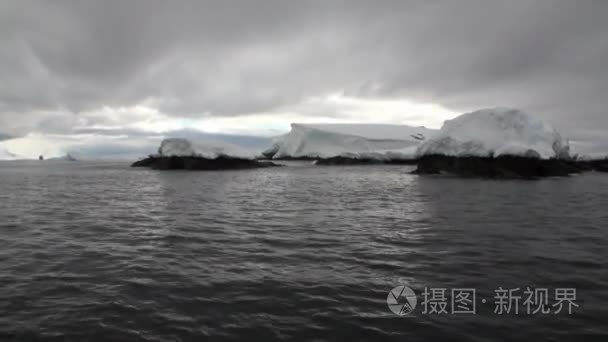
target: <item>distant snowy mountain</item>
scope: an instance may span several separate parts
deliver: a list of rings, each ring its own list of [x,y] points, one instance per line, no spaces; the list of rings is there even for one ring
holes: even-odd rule
[[[446,122],[438,133],[420,145],[416,153],[419,156],[436,154],[450,156],[473,156],[484,157],[506,155],[510,155],[534,157],[545,159],[557,157],[561,158],[569,156],[569,143],[552,127],[547,123],[524,112],[516,109],[502,108],[494,108],[492,109],[484,109],[462,115]]]
[[[276,138],[271,147],[262,153],[267,157],[271,157],[275,159],[284,158],[316,157],[327,158],[337,156],[358,157],[386,159],[407,159],[412,158],[418,145],[437,131],[421,127],[414,127],[402,125],[370,124],[291,124],[291,132]]]

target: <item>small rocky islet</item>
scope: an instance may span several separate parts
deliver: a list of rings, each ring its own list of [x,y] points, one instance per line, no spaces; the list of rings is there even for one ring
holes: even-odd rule
[[[146,167],[158,170],[232,170],[264,168],[282,166],[268,161],[262,161],[251,159],[237,158],[226,156],[219,156],[215,158],[207,158],[200,156],[169,156],[153,155],[135,162],[131,167]]]
[[[177,138],[170,138],[162,141],[157,154],[149,156],[133,163],[131,167],[145,167],[157,170],[206,170],[210,171],[215,170],[237,170],[276,167],[281,165],[268,161],[260,161],[235,148],[231,148],[224,146],[197,146],[187,139]]]

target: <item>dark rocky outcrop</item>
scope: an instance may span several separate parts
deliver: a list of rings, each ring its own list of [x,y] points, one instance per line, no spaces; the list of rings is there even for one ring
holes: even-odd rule
[[[274,149],[270,149],[270,150],[263,151],[261,154],[261,158],[266,159],[272,159],[276,153],[278,151]]]
[[[418,160],[416,159],[395,159],[393,160],[388,160],[384,162],[385,164],[398,165],[416,165],[418,164]]]
[[[383,161],[367,158],[353,158],[349,157],[335,156],[337,157],[323,158],[316,160],[316,165],[366,165],[381,164]]]
[[[574,173],[578,173],[584,170],[575,163],[556,159],[546,160],[535,158],[516,156],[482,157],[456,157],[441,155],[429,155],[418,158],[418,168],[413,172],[417,174],[436,174],[445,173],[468,177],[499,178],[516,178],[531,179],[544,177],[561,176],[567,176]]]
[[[523,156],[477,157],[455,157],[440,155],[429,155],[410,160],[402,159],[385,160],[369,158],[358,158],[343,156],[313,159],[316,165],[336,166],[389,164],[398,165],[417,165],[417,169],[412,173],[421,174],[435,174],[446,173],[468,177],[499,178],[523,178],[528,179],[558,176],[565,176],[586,171],[608,172],[608,159],[578,161],[565,159],[541,159],[535,155]],[[309,159],[296,159],[300,160],[311,160]]]
[[[316,160],[316,165],[372,165],[383,164],[406,165],[414,165],[418,162],[416,160],[388,159],[384,160],[380,159],[368,158],[357,158],[341,156],[334,156],[336,157],[324,158],[320,158]]]
[[[77,161],[77,159],[70,154],[69,153],[65,155],[63,159],[67,161]]]
[[[608,159],[603,159],[605,160],[592,161],[590,162],[591,166],[594,171],[603,172],[608,172]]]
[[[195,156],[150,156],[132,164],[131,167],[147,167],[159,170],[224,170],[249,169],[270,167],[281,166],[271,162],[266,162],[254,160],[224,156],[220,156],[214,159]]]
[[[605,159],[583,160],[572,161],[568,163],[570,163],[583,171],[591,171],[604,172],[608,172],[608,158],[603,158]]]
[[[322,159],[318,157],[314,157],[304,156],[294,157],[286,156],[278,158],[274,158],[273,156],[268,157],[266,154],[262,154],[263,157],[259,159],[267,160],[286,161],[315,161],[320,159]]]

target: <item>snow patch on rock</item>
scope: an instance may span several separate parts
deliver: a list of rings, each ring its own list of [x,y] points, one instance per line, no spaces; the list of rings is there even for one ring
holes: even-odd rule
[[[451,120],[447,120],[439,132],[419,146],[416,152],[417,156],[430,155],[434,154],[450,156],[469,156],[488,157],[504,155],[525,156],[545,159],[554,158],[569,158],[569,143],[552,127],[547,123],[524,112],[516,109],[502,108],[484,109],[464,114]]]

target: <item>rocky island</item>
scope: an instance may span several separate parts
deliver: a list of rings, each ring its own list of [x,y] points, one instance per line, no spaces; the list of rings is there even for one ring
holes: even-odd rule
[[[190,140],[177,138],[173,138],[163,140],[157,154],[149,156],[132,164],[131,167],[146,167],[158,170],[227,170],[250,169],[281,166],[271,162],[255,160],[251,155],[233,146],[213,144],[194,144]]]
[[[418,166],[414,173],[421,174],[452,174],[461,176],[493,178],[523,178],[527,179],[556,176],[566,176],[588,170],[600,169],[607,164],[592,162],[580,162],[571,156],[569,143],[554,129],[546,123],[520,110],[503,108],[481,110],[461,115],[455,119],[446,121],[438,133],[420,145],[416,153]]]

